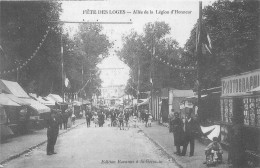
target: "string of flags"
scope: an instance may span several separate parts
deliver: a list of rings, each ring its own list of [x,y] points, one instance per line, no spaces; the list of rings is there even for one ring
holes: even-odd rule
[[[154,57],[155,58],[162,63],[173,68],[181,70],[195,70],[196,68],[192,66],[186,66],[174,65],[167,61],[161,58],[160,56],[156,55],[154,46],[153,49],[149,49],[149,48],[145,43],[142,38],[141,40],[142,43],[148,51],[151,52]]]
[[[5,70],[1,72],[0,71],[0,75],[5,75],[9,73],[16,72],[28,65],[28,64],[37,54],[41,48],[47,37],[50,31],[51,30],[57,33],[58,33],[61,31],[57,28],[48,26],[48,28],[45,33],[43,37],[33,53],[26,61],[23,61],[23,63],[19,63],[17,67],[10,70]]]

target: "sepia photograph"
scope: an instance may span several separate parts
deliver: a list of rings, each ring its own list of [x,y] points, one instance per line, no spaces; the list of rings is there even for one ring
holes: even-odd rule
[[[260,0],[74,0],[40,1],[20,0],[0,0],[0,168],[206,168],[210,167],[225,168],[260,168]]]

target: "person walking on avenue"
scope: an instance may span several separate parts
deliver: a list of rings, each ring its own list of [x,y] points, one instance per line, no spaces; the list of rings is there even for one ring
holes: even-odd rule
[[[86,111],[85,115],[86,119],[87,127],[90,127],[90,121],[92,117],[92,114],[88,111]]]
[[[180,145],[181,146],[185,145],[184,144],[183,141],[184,143],[184,132],[183,127],[184,125],[182,119],[180,119],[179,114],[180,113],[176,112],[174,114],[175,118],[172,121],[173,128],[174,144],[176,147],[176,152],[174,152],[175,154],[180,155],[181,155]]]
[[[119,130],[124,129],[124,123],[123,125],[124,115],[123,113],[122,110],[118,116],[119,124],[120,128],[121,129]],[[123,128],[122,129],[122,127],[123,127]]]
[[[174,109],[171,109],[171,111],[168,116],[169,127],[169,131],[170,133],[173,132],[172,120],[174,119]]]
[[[98,115],[99,127],[103,127],[105,117],[103,111],[100,111],[102,112]]]
[[[145,123],[145,127],[148,127],[148,123],[149,115],[148,110],[145,110],[144,119]]]
[[[59,129],[62,129],[63,119],[63,117],[61,111],[57,111],[57,115],[56,113],[57,116],[56,117],[59,124]]]
[[[56,113],[53,109],[51,113],[50,115],[51,115],[49,120],[47,120],[47,155],[57,154],[56,153],[55,151],[54,153],[54,146],[56,143],[57,138],[59,131],[59,123],[57,119],[57,111]]]
[[[113,122],[114,122],[116,118],[116,114],[114,110],[113,110],[111,114],[111,126],[113,126]]]
[[[195,121],[191,116],[192,112],[192,109],[190,109],[185,120],[184,125],[184,143],[185,143],[183,147],[182,155],[184,156],[186,155],[187,147],[190,143],[190,155],[188,156],[192,157],[194,155],[195,139],[195,133],[197,126],[196,122]]]
[[[95,122],[95,127],[97,127],[98,123],[98,116],[96,111],[93,116],[94,124]]]
[[[126,123],[128,127],[129,116],[130,118],[129,114],[130,115],[128,111],[126,110],[124,114]]]
[[[69,115],[68,117],[68,112],[64,112],[62,115],[63,126],[66,131],[67,128],[68,119]]]

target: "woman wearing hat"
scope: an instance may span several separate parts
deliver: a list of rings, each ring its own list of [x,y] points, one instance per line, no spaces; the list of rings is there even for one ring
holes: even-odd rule
[[[182,120],[180,119],[179,114],[180,113],[176,112],[174,114],[174,119],[172,121],[173,134],[174,138],[174,145],[176,146],[176,150],[175,154],[180,155],[181,155],[180,146],[181,146],[185,145],[183,144],[184,140],[184,132],[183,127],[184,125]]]

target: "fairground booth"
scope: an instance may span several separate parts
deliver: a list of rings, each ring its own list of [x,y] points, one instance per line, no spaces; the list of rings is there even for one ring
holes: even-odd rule
[[[232,118],[243,117],[243,139],[245,143],[246,147],[246,152],[249,159],[253,159],[256,161],[260,159],[260,98],[260,69],[236,75],[225,77],[221,79],[222,85],[222,89],[220,102],[221,112],[221,119],[219,122],[221,126],[221,130],[220,134],[222,143],[228,146],[229,144],[230,131],[233,124],[232,122]]]
[[[23,133],[27,131],[28,129],[43,128],[44,124],[44,122],[42,118],[41,120],[41,115],[50,112],[50,108],[31,98],[23,89],[17,82],[10,81],[4,80],[0,80],[0,88],[1,92],[11,100],[16,103],[20,105],[21,106],[5,106],[5,111],[7,116],[7,120],[9,124],[11,129],[16,133]]]

